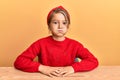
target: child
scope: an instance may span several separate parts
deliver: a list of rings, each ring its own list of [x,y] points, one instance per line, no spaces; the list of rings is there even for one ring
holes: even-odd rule
[[[47,17],[47,21],[48,27],[52,35],[38,40],[35,42],[27,49],[20,55],[17,58],[14,64],[15,68],[19,69],[23,71],[30,72],[40,72],[51,77],[57,76],[66,76],[72,73],[78,72],[89,71],[97,67],[98,65],[98,61],[95,57],[95,56],[91,54],[88,49],[87,49],[80,43],[79,42],[69,38],[65,37],[65,33],[66,35],[68,28],[69,30],[70,20],[70,16],[66,9],[61,6],[59,6],[57,7],[52,9],[49,13]],[[78,58],[77,57],[81,59],[81,61],[76,63],[75,58]],[[33,60],[37,55],[38,57],[38,62],[33,61]]]

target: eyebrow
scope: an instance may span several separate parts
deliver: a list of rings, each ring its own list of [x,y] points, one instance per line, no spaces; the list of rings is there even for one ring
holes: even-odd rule
[[[50,20],[53,21],[60,21],[58,20]],[[67,20],[61,20],[64,21],[69,21]]]

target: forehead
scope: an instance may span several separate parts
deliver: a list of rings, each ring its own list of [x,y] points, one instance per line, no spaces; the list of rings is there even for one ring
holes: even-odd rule
[[[52,19],[53,20],[66,20],[65,16],[63,15],[65,14],[59,13],[54,13]]]

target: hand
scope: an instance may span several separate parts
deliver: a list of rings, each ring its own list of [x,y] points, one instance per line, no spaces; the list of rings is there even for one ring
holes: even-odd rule
[[[50,77],[55,77],[53,76],[59,77],[63,77],[68,75],[72,73],[74,73],[74,69],[70,66],[64,67],[52,67],[48,66],[40,65],[39,70],[40,72]]]
[[[62,68],[63,67],[53,67],[41,65],[39,67],[39,71],[44,74],[50,77],[52,77],[57,76],[57,77],[61,76],[60,72]]]
[[[64,67],[60,70],[59,74],[63,76],[63,77],[68,75],[75,72],[74,71],[74,70],[72,66],[66,66],[68,67]]]

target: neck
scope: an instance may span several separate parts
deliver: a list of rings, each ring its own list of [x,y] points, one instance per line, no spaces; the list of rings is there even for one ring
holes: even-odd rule
[[[64,36],[60,37],[52,36],[54,40],[59,41],[64,41],[65,39],[65,37]]]

